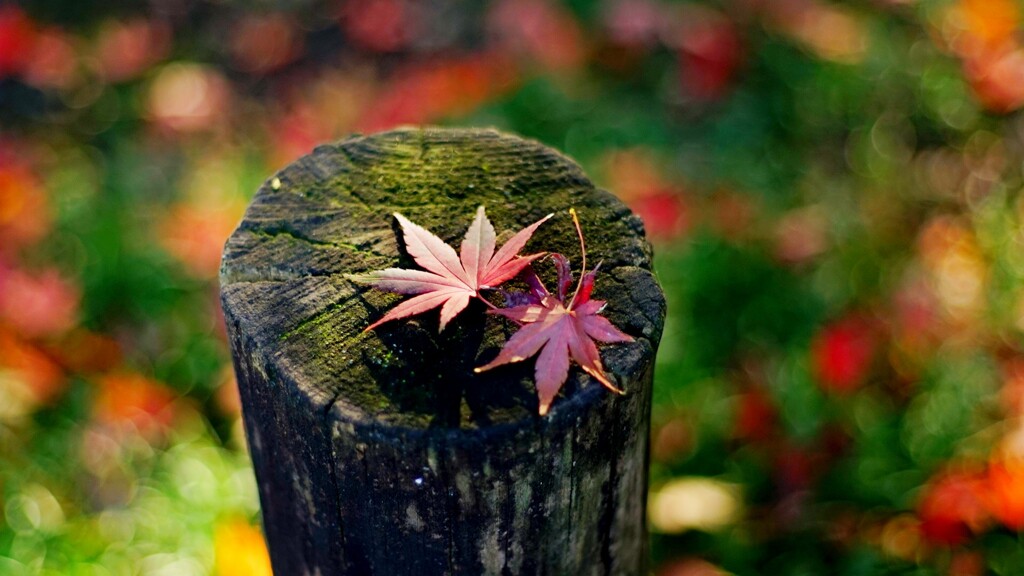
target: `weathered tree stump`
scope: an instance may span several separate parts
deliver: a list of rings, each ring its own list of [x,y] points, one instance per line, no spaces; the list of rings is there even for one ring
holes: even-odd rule
[[[663,327],[664,298],[650,270],[651,256],[639,219],[610,194],[597,190],[572,161],[539,144],[488,130],[430,129],[398,130],[322,146],[283,170],[261,187],[225,250],[221,275],[223,305],[243,402],[245,426],[257,477],[271,559],[277,574],[419,574],[643,574],[646,558],[645,509],[650,398],[654,353]],[[594,297],[609,301],[605,316],[636,339],[635,343],[601,347],[606,369],[627,392],[617,397],[575,367],[548,417],[538,417],[532,360],[475,375],[472,369],[492,359],[514,329],[476,301],[439,335],[437,312],[386,324],[367,334],[361,330],[403,298],[351,283],[344,275],[398,266],[416,268],[398,240],[402,237],[391,213],[397,210],[457,247],[478,205],[485,205],[502,242],[514,231],[553,211],[557,215],[537,231],[527,250],[559,251],[573,259],[578,274],[579,249],[567,208],[578,209],[592,261],[603,260]],[[550,265],[537,266],[550,287]]]

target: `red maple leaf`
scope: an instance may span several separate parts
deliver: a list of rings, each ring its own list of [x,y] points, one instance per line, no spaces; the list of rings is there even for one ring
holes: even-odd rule
[[[539,412],[542,416],[547,413],[554,398],[566,380],[571,359],[611,391],[622,394],[605,373],[595,341],[607,343],[632,342],[633,338],[619,331],[610,321],[599,315],[605,305],[604,301],[590,300],[597,268],[581,276],[575,292],[567,302],[565,293],[572,280],[567,260],[559,254],[553,254],[558,273],[557,297],[549,293],[531,268],[524,270],[524,278],[531,287],[531,292],[520,296],[532,301],[526,304],[491,311],[524,325],[508,341],[495,359],[474,371],[480,372],[505,364],[524,360],[538,353],[535,368],[535,380],[539,398]],[[586,254],[581,230],[574,210],[570,210],[580,238],[583,266],[586,270]]]
[[[355,281],[368,284],[382,290],[416,296],[401,303],[363,331],[370,331],[382,323],[418,314],[441,306],[440,330],[468,305],[470,298],[478,298],[490,305],[480,294],[480,290],[494,288],[517,275],[534,260],[545,254],[541,253],[521,257],[517,254],[525,245],[536,229],[553,215],[547,216],[518,232],[495,253],[496,241],[495,230],[481,205],[462,242],[460,255],[450,246],[436,236],[397,213],[393,214],[403,229],[406,250],[424,270],[413,270],[393,268],[348,277]]]

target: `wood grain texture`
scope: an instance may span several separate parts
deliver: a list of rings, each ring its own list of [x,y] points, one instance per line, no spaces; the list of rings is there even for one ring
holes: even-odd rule
[[[245,426],[258,481],[271,559],[277,574],[643,574],[646,557],[645,509],[650,395],[654,355],[664,322],[665,300],[650,269],[651,254],[639,219],[610,194],[596,189],[575,163],[547,147],[491,130],[401,129],[321,146],[263,184],[225,250],[221,274],[222,301],[243,401]],[[606,369],[628,393],[617,397],[575,368],[547,418],[538,417],[530,361],[474,375],[472,368],[493,359],[514,328],[475,302],[439,335],[437,312],[386,324],[368,334],[360,331],[402,298],[354,284],[343,276],[394,266],[416,268],[402,248],[393,212],[398,211],[457,247],[478,205],[485,205],[501,240],[552,211],[557,215],[537,231],[527,250],[561,251],[578,266],[579,250],[567,208],[576,207],[588,241],[588,259],[603,262],[593,297],[608,301],[607,317],[636,339],[635,343],[601,347]],[[550,287],[553,271],[543,264],[537,268]]]

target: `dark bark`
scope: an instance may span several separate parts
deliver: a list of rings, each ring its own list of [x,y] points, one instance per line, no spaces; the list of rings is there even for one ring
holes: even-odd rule
[[[280,172],[260,188],[242,223],[226,245],[221,275],[223,305],[243,402],[245,426],[259,485],[265,528],[276,574],[623,574],[643,574],[646,558],[645,510],[650,396],[654,355],[664,320],[664,298],[650,270],[650,251],[639,220],[612,195],[596,189],[573,162],[540,144],[486,130],[406,129],[324,145]],[[616,397],[575,367],[548,417],[538,417],[530,361],[474,375],[472,368],[492,359],[514,328],[475,302],[439,335],[437,312],[361,331],[402,298],[354,284],[343,275],[393,267],[416,267],[401,247],[392,212],[398,211],[457,247],[478,205],[484,205],[502,240],[551,211],[557,215],[537,232],[527,249],[562,252],[578,263],[579,249],[567,209],[574,206],[580,214],[592,263],[603,259],[594,297],[608,301],[607,317],[637,340],[631,344],[601,347],[607,370],[627,392]],[[548,266],[540,264],[541,276],[551,280]]]

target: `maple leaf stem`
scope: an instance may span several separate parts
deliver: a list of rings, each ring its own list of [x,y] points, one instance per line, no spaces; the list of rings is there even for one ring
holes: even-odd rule
[[[584,238],[578,218],[577,214],[574,208],[570,208],[569,211],[574,223],[580,243],[581,251],[581,257],[582,263],[580,271],[578,283],[571,299],[567,300],[570,302],[568,309],[570,312],[575,303],[577,295],[581,289],[586,270],[586,251]]]
[[[486,299],[478,293],[475,297],[482,302],[489,308],[493,311],[499,311],[503,309],[495,305]],[[522,327],[523,323],[511,318],[505,318],[515,323],[517,325]]]
[[[479,294],[477,294],[477,298],[492,310],[500,310],[500,308],[489,301]]]

